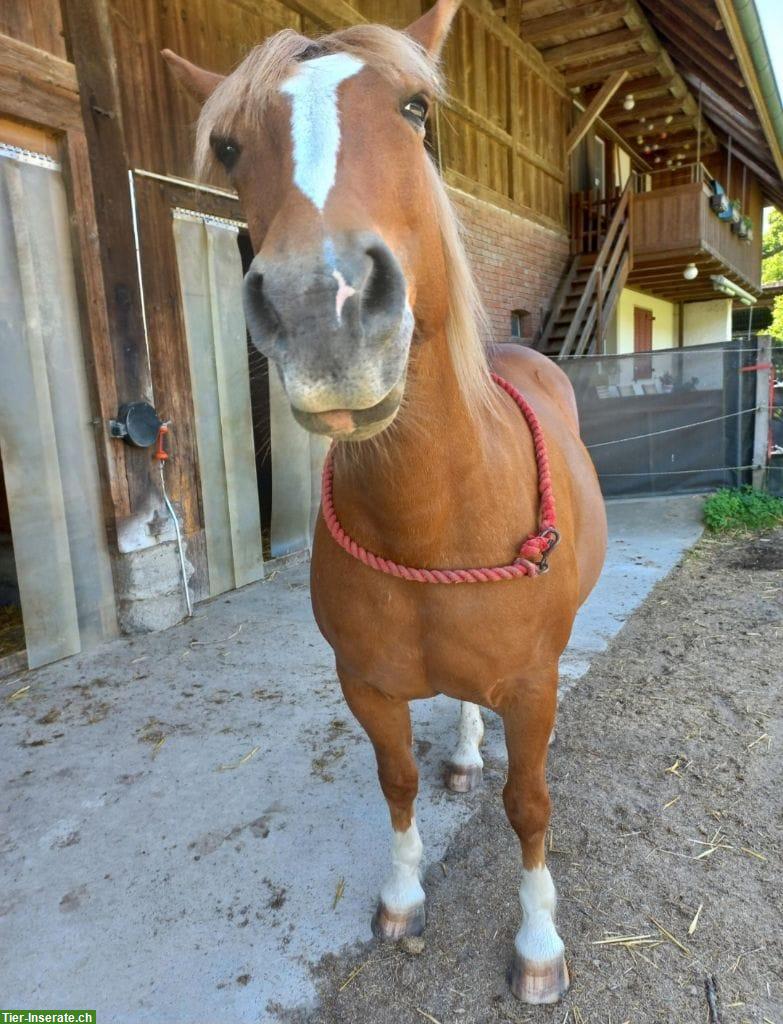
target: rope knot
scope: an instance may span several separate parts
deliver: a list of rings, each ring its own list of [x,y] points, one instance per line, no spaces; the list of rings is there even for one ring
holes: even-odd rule
[[[528,536],[520,548],[519,555],[510,565],[461,569],[420,569],[399,564],[381,557],[367,550],[345,532],[336,514],[333,498],[333,460],[335,445],[330,448],[323,467],[321,513],[332,538],[349,554],[372,569],[400,578],[425,583],[469,583],[516,579],[524,576],[535,577],[548,571],[547,557],[559,542],[559,534],[555,527],[555,502],[544,434],[533,410],[516,387],[493,372],[492,378],[516,403],[525,417],[533,438],[538,475],[539,505],[539,532]]]

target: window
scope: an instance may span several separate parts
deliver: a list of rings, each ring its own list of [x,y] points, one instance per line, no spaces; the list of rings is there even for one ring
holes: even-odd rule
[[[530,315],[528,311],[520,309],[511,310],[510,319],[510,337],[516,340],[522,340],[529,337],[530,325]]]

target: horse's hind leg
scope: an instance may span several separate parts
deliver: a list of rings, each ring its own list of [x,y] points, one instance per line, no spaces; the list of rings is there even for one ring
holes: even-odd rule
[[[516,937],[511,981],[512,993],[527,1003],[554,1003],[567,991],[569,979],[564,956],[564,945],[554,926],[555,889],[545,861],[545,837],[550,815],[550,802],[545,775],[549,739],[554,721],[556,706],[557,673],[555,669],[536,682],[526,679],[520,683],[502,711],[509,757],[508,779],[503,794],[507,815],[520,840],[523,865],[520,899],[523,915],[522,924]]]
[[[458,743],[448,763],[446,774],[446,786],[454,792],[467,792],[475,788],[482,780],[483,762],[479,749],[484,733],[484,726],[479,705],[461,701]]]
[[[373,933],[378,937],[393,940],[422,933],[425,922],[425,894],[420,882],[419,871],[423,850],[414,815],[414,803],[418,788],[418,773],[412,751],[412,735],[409,709],[407,701],[390,698],[364,683],[355,681],[338,669],[344,695],[351,710],[368,735],[375,750],[380,784],[389,807],[393,832],[392,845],[392,871],[382,887],[378,906],[372,922]]]

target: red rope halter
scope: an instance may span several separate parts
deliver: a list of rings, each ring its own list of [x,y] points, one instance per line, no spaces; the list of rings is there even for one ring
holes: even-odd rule
[[[529,535],[520,548],[519,556],[509,565],[486,568],[452,569],[422,569],[402,565],[368,551],[348,535],[339,522],[333,505],[334,445],[329,451],[323,469],[321,511],[329,532],[338,545],[359,561],[377,571],[408,580],[425,583],[464,583],[487,582],[539,575],[548,569],[547,556],[559,542],[559,534],[555,528],[556,514],[547,450],[542,428],[533,410],[519,391],[505,379],[493,373],[491,379],[514,399],[524,415],[533,437],[538,474],[538,484],[540,500],[538,533]]]

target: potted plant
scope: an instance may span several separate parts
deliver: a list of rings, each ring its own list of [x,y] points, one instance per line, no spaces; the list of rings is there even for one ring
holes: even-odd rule
[[[753,241],[754,234],[753,227],[753,221],[748,215],[743,218],[745,233],[741,236],[749,243]]]

